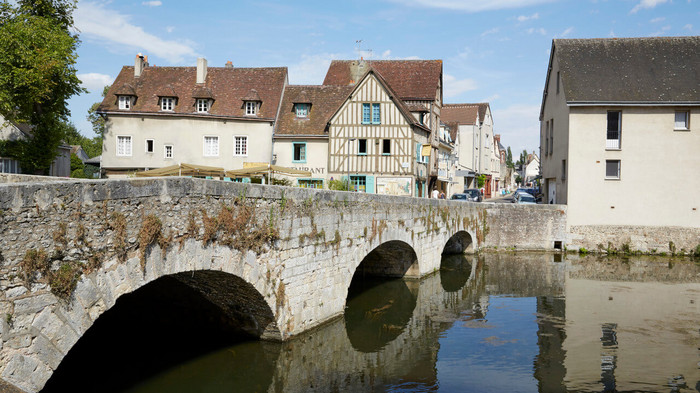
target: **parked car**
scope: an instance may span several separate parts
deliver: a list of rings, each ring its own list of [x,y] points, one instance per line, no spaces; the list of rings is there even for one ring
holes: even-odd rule
[[[533,188],[518,188],[516,191],[516,195],[518,192],[522,192],[527,193],[533,196],[533,197],[536,196],[536,190]]]
[[[456,193],[452,195],[450,199],[453,200],[458,200],[471,201],[471,199],[467,194],[461,193]]]
[[[523,204],[536,204],[536,200],[534,196],[526,192],[525,192],[520,191],[515,193],[514,199],[514,203]]]
[[[478,202],[482,202],[483,197],[479,189],[464,189],[464,194],[466,194],[470,197],[472,201]]]

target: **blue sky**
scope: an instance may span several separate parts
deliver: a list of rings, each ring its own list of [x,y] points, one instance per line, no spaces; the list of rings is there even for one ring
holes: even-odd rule
[[[331,59],[354,59],[361,55],[370,59],[443,59],[444,97],[446,103],[491,102],[496,132],[502,134],[502,144],[512,147],[515,156],[524,149],[531,151],[538,148],[539,110],[552,38],[589,38],[699,35],[700,26],[700,0],[437,0],[277,1],[222,1],[140,0],[98,1],[80,0],[74,17],[82,42],[78,50],[78,75],[90,92],[69,100],[73,122],[85,136],[94,136],[85,117],[90,104],[101,100],[102,87],[112,82],[123,65],[133,65],[135,55],[140,52],[148,56],[151,66],[195,66],[197,57],[206,57],[210,66],[223,66],[228,60],[241,67],[288,66],[290,84],[321,84]]]

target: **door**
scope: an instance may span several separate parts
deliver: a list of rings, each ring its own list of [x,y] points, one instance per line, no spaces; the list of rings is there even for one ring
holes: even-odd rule
[[[547,187],[548,191],[548,196],[547,203],[552,204],[556,203],[556,179],[548,179]]]

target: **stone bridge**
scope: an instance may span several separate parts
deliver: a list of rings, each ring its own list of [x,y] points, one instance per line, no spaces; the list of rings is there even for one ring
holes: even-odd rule
[[[342,315],[353,278],[365,276],[421,277],[439,270],[442,254],[454,254],[489,249],[544,250],[562,246],[566,236],[566,212],[563,206],[519,206],[507,204],[470,203],[256,185],[187,178],[78,181],[0,184],[0,335],[0,390],[40,391],[60,364],[96,321],[122,300],[160,284],[187,289],[200,303],[197,317],[210,318],[209,309],[216,310],[222,332],[281,342]]]

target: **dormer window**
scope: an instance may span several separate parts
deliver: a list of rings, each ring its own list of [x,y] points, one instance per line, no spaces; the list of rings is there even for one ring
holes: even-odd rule
[[[245,115],[248,116],[256,116],[257,114],[257,110],[258,102],[252,101],[248,101],[246,102],[245,103]]]
[[[208,113],[208,112],[210,108],[210,100],[206,99],[197,99],[196,102],[196,109],[197,113]]]
[[[174,111],[175,101],[176,101],[174,97],[165,97],[161,98],[161,110],[164,111]]]
[[[310,104],[306,103],[296,103],[295,106],[296,117],[299,118],[307,118],[309,115]]]
[[[130,110],[131,108],[131,101],[132,97],[130,96],[129,96],[122,95],[118,96],[118,101],[119,109],[122,110]]]

